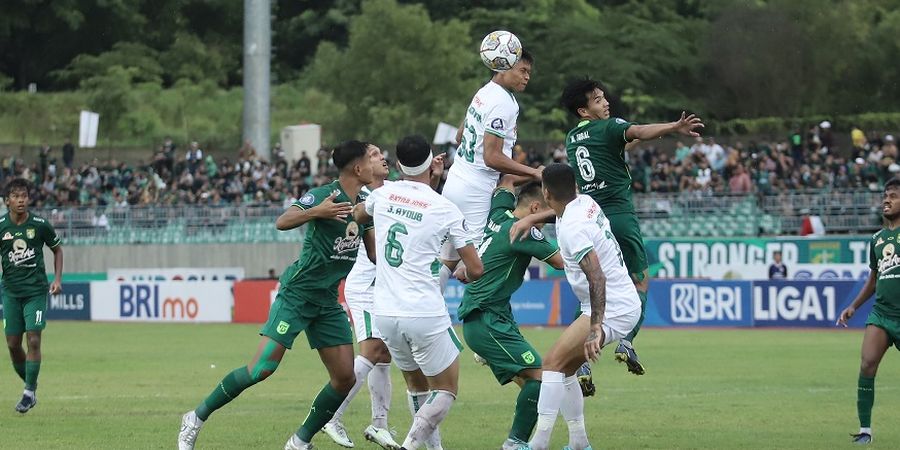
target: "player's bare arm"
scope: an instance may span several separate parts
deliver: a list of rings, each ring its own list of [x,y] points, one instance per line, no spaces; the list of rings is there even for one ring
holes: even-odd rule
[[[483,156],[485,165],[502,173],[525,176],[537,181],[541,181],[541,171],[519,163],[507,156],[503,152],[504,139],[490,133],[485,133],[483,138],[484,152]]]
[[[458,145],[462,140],[462,138],[465,128],[465,117],[464,117],[460,124],[460,125],[457,129],[457,130],[454,143]]]
[[[877,270],[872,270],[869,275],[862,289],[852,303],[842,311],[836,323],[837,325],[847,328],[847,321],[855,314],[856,310],[864,304],[874,294],[877,281]]]
[[[504,188],[511,191],[516,187],[525,184],[533,180],[530,176],[524,176],[508,174],[504,174],[500,179],[498,184],[498,188]]]
[[[333,192],[322,202],[317,206],[307,209],[303,209],[294,205],[288,208],[276,221],[276,229],[283,231],[290,230],[298,227],[314,219],[332,219],[346,222],[346,217],[352,213],[352,207],[351,203],[347,202],[334,203],[333,199],[337,196],[337,192]]]
[[[363,241],[365,248],[367,256],[372,263],[376,263],[376,249],[375,236],[374,229],[369,229],[364,233],[363,237]]]
[[[665,135],[675,133],[687,136],[696,137],[700,136],[698,130],[705,126],[700,118],[693,114],[687,116],[685,112],[682,112],[680,119],[676,122],[639,125],[633,125],[628,128],[625,133],[625,138],[629,141],[636,139],[647,140],[655,139]]]
[[[478,280],[483,275],[483,265],[473,244],[469,244],[464,247],[457,250],[465,267],[460,270],[463,270],[465,279],[470,282]]]
[[[63,252],[62,245],[58,245],[52,249],[54,256],[54,279],[49,288],[49,294],[54,295],[62,292],[61,285],[63,270]]]
[[[431,188],[437,191],[441,181],[444,171],[444,155],[443,153],[434,157],[432,161],[431,168],[431,177],[430,184]]]
[[[544,261],[546,263],[552,267],[557,270],[564,270],[564,261],[561,253],[557,251],[551,257]]]
[[[526,238],[530,229],[537,224],[551,223],[555,222],[556,214],[552,209],[542,212],[531,214],[517,221],[510,227],[510,238],[511,242],[517,240],[522,240]]]
[[[600,265],[596,251],[592,250],[587,253],[579,262],[579,266],[586,276],[588,282],[591,307],[590,324],[590,332],[585,342],[584,347],[585,356],[586,360],[595,361],[599,359],[601,349],[603,341],[602,323],[606,306],[606,277]]]

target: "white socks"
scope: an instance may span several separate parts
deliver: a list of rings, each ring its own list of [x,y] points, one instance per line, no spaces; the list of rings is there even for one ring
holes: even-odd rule
[[[558,414],[565,395],[564,374],[560,372],[544,371],[542,375],[542,382],[537,407],[538,419],[535,432],[530,443],[532,450],[548,450],[550,438]]]
[[[368,376],[368,385],[371,397],[372,419],[372,425],[378,428],[382,428],[386,429],[389,425],[387,420],[392,394],[392,385],[390,375],[390,363],[377,363]]]
[[[560,411],[567,424],[569,433],[569,446],[574,450],[581,450],[590,446],[585,429],[584,414],[584,399],[576,375],[564,378],[564,386],[565,390],[564,399],[560,407]]]
[[[411,392],[407,391],[407,401],[409,410],[414,419],[419,409],[423,406],[430,396],[431,392]],[[425,441],[426,448],[430,450],[442,450],[442,445],[439,427],[436,427],[430,436]]]
[[[443,390],[435,390],[429,393],[426,402],[420,406],[414,416],[414,420],[411,428],[402,446],[404,448],[411,450],[418,449],[420,445],[425,444],[427,448],[434,449],[441,448],[439,442],[433,442],[435,433],[439,425],[447,415],[456,397],[453,393]]]
[[[339,423],[345,411],[357,393],[359,392],[369,373],[374,367],[370,361],[361,355],[357,355],[354,361],[354,370],[356,378],[356,381],[354,385],[343,402],[335,412],[329,423]]]

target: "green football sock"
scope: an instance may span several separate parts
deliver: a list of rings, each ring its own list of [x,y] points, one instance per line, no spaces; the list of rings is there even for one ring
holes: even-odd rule
[[[40,370],[41,361],[39,360],[34,361],[28,360],[24,363],[25,378],[24,376],[25,384],[25,389],[35,391],[37,386],[37,381]]]
[[[347,397],[347,393],[342,394],[338,392],[332,387],[330,383],[326,384],[316,397],[308,415],[301,426],[296,433],[299,438],[305,442],[311,442],[312,437],[331,419],[336,411]]]
[[[197,407],[195,411],[198,418],[202,420],[207,420],[210,414],[236,398],[242,391],[255,384],[252,380],[246,366],[234,370],[224,377],[221,381],[205,400]]]
[[[511,430],[510,429],[509,438],[527,442],[536,424],[538,416],[537,411],[537,404],[540,392],[541,383],[537,380],[530,379],[525,381],[522,387],[516,403],[515,413]]]
[[[26,377],[25,364],[24,362],[12,362],[15,371],[20,378],[21,378],[24,382]]]
[[[641,327],[645,317],[645,313],[647,301],[647,292],[638,290],[638,294],[641,302],[641,311],[639,319],[633,330],[623,339],[629,342],[633,342],[639,331]]]
[[[858,381],[857,404],[858,415],[861,428],[871,428],[871,415],[874,402],[874,377],[867,377],[860,375]]]

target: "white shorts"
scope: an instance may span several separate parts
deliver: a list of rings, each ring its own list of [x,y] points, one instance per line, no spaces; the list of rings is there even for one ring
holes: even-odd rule
[[[345,290],[344,293],[347,304],[352,320],[357,343],[373,338],[378,339],[382,339],[381,334],[373,322],[374,316],[369,312],[373,305],[374,286],[364,291]]]
[[[639,307],[629,312],[611,317],[604,317],[601,327],[605,336],[603,344],[604,347],[610,343],[621,339],[628,335],[635,327],[640,317],[641,308]],[[590,318],[591,312],[590,305],[582,305],[582,314]]]
[[[427,376],[436,376],[448,368],[458,357],[462,349],[462,345],[451,325],[449,315],[441,317],[411,317],[375,316],[374,322],[383,335],[383,339],[389,350],[394,363],[403,371],[410,372],[419,369]]]
[[[455,204],[463,214],[467,227],[473,238],[476,248],[480,245],[489,214],[492,196],[497,184],[497,179],[490,180],[486,178],[480,182],[473,182],[458,176],[449,176],[442,192],[443,196]],[[442,247],[441,258],[445,260],[456,261],[460,259],[457,251],[448,240]]]

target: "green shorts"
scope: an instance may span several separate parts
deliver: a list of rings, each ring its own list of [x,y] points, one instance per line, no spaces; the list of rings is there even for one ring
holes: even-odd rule
[[[884,330],[888,337],[889,343],[895,346],[900,351],[900,321],[894,320],[873,309],[867,317],[866,325],[873,325]]]
[[[4,293],[2,298],[4,330],[6,336],[18,336],[27,331],[38,331],[43,330],[46,326],[45,316],[47,307],[48,297],[48,293],[43,293],[29,297],[10,297]]]
[[[516,324],[509,319],[488,311],[474,310],[466,316],[463,325],[463,332],[466,342],[473,351],[487,360],[490,368],[499,383],[503,385],[509,383],[521,370],[533,368],[539,369],[542,363],[539,353],[521,334]]]
[[[642,274],[648,267],[647,257],[637,217],[635,213],[618,213],[607,216],[613,233],[623,254],[623,259],[630,274]]]
[[[300,332],[305,331],[311,349],[316,349],[341,345],[351,345],[353,341],[348,317],[336,298],[333,304],[321,305],[310,302],[284,289],[280,289],[271,307],[267,321],[260,330],[259,334],[268,337],[289,349]]]

